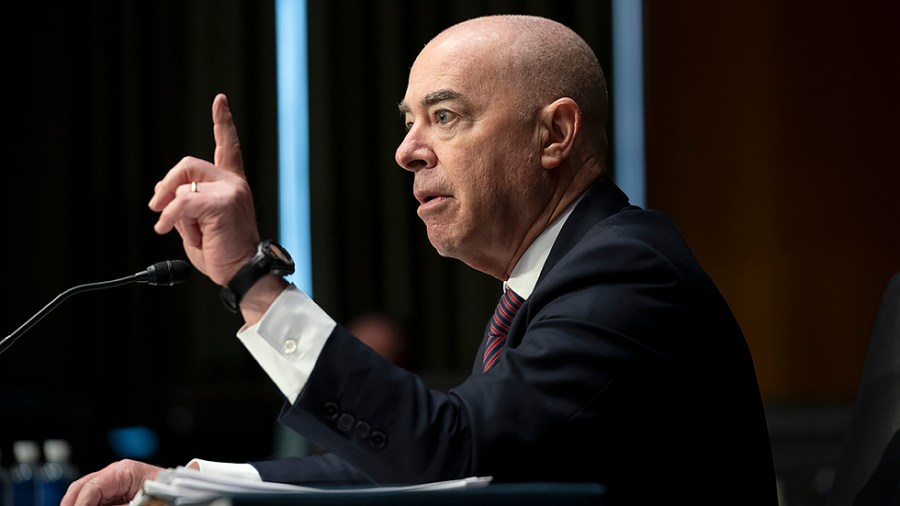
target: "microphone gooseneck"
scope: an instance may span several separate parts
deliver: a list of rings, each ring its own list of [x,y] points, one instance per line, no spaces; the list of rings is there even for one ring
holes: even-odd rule
[[[74,294],[79,293],[115,287],[133,283],[144,283],[154,286],[171,286],[181,283],[187,279],[190,273],[190,265],[185,260],[167,260],[151,265],[145,270],[136,273],[132,275],[106,281],[82,284],[72,287],[58,295],[45,306],[11,334],[0,341],[0,353],[5,352],[17,339],[62,302]]]

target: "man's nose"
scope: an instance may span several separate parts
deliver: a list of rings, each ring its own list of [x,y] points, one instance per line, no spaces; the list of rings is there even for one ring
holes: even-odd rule
[[[421,131],[417,130],[414,126],[407,134],[397,149],[395,156],[396,162],[403,168],[412,172],[427,168],[432,167],[436,164],[436,157],[433,151],[423,139]]]

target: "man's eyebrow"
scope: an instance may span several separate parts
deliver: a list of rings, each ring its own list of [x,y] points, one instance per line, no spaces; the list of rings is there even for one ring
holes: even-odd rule
[[[422,105],[429,106],[444,101],[457,99],[461,98],[461,94],[449,89],[443,89],[427,94],[422,101]]]
[[[426,94],[424,98],[422,99],[421,104],[426,107],[445,101],[459,99],[463,96],[455,91],[448,89],[442,89]],[[400,113],[403,114],[409,113],[410,109],[405,102],[400,102],[398,106]]]

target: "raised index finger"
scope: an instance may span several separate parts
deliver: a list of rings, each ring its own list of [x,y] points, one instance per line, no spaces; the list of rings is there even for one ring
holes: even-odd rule
[[[214,157],[214,164],[219,167],[241,175],[244,175],[243,163],[238,134],[226,96],[220,93],[215,97],[212,108],[212,112],[214,127],[215,150]]]

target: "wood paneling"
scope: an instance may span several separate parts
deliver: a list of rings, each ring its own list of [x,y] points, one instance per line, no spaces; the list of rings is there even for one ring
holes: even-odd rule
[[[763,394],[767,402],[845,402],[854,396],[880,297],[891,275],[900,269],[900,171],[896,155],[900,142],[898,95],[900,88],[899,2],[785,2],[766,0],[737,2],[681,2],[651,1],[646,3],[646,101],[648,206],[671,213],[736,312],[755,358]]]

